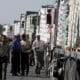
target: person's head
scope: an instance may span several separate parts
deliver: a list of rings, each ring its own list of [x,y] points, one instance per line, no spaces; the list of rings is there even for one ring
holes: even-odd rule
[[[15,34],[13,38],[16,38],[16,36]]]
[[[20,35],[17,35],[16,38],[18,40],[20,40]]]
[[[40,35],[37,35],[37,40],[40,40]]]
[[[6,42],[8,40],[6,36],[4,35],[3,34],[1,38],[2,42]]]
[[[26,34],[22,34],[22,40],[26,40]]]
[[[2,34],[0,34],[0,42],[2,39]]]
[[[27,34],[26,37],[27,40],[29,40],[29,34]]]

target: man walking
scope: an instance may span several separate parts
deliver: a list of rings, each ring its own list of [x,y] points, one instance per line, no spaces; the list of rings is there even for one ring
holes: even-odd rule
[[[36,38],[38,39],[34,41],[32,46],[33,50],[37,53],[35,54],[37,61],[36,68],[35,72],[36,70],[36,74],[40,74],[40,70],[42,69],[42,66],[44,66],[44,54],[45,46],[44,41],[40,40],[40,35],[36,35],[38,36]]]
[[[0,40],[0,80],[3,80],[3,79],[6,80],[7,66],[9,60],[9,50],[10,48],[9,48],[8,40],[7,37],[4,35],[2,35]],[[2,72],[4,72],[4,74],[2,75]],[[5,66],[3,67],[3,65]],[[4,77],[3,77],[4,76]]]

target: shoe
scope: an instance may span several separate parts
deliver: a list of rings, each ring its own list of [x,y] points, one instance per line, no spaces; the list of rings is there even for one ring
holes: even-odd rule
[[[30,66],[34,66],[35,65],[30,64]]]
[[[28,74],[25,75],[28,76]]]
[[[40,66],[40,70],[42,70],[42,66]]]
[[[18,74],[14,73],[16,74],[12,74],[12,76],[18,76]]]
[[[36,74],[36,77],[40,77],[40,74]]]
[[[18,73],[16,74],[19,76],[22,74]]]
[[[20,74],[20,71],[16,72],[19,74]]]
[[[24,76],[24,73],[21,73],[21,76]]]
[[[36,74],[40,74],[40,69],[38,68],[36,68],[35,71]]]
[[[28,72],[26,72],[26,76],[28,76]]]

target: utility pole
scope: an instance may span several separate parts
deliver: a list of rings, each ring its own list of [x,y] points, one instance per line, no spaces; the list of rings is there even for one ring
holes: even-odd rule
[[[27,12],[25,15],[25,28],[24,32],[26,35],[26,29],[27,25],[26,21],[27,23]]]
[[[54,47],[56,47],[57,38],[58,26],[58,20],[59,10],[60,4],[60,0],[58,0],[57,5],[57,7],[55,11],[55,18],[54,22],[55,26],[54,35]]]

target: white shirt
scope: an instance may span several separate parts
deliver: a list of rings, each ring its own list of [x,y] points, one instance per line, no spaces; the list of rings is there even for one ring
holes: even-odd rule
[[[38,47],[38,51],[44,51],[45,47],[45,45],[44,41],[40,40],[41,41],[36,40],[33,42],[32,49],[34,49]]]
[[[26,46],[26,41],[22,40],[21,41],[21,46]]]

